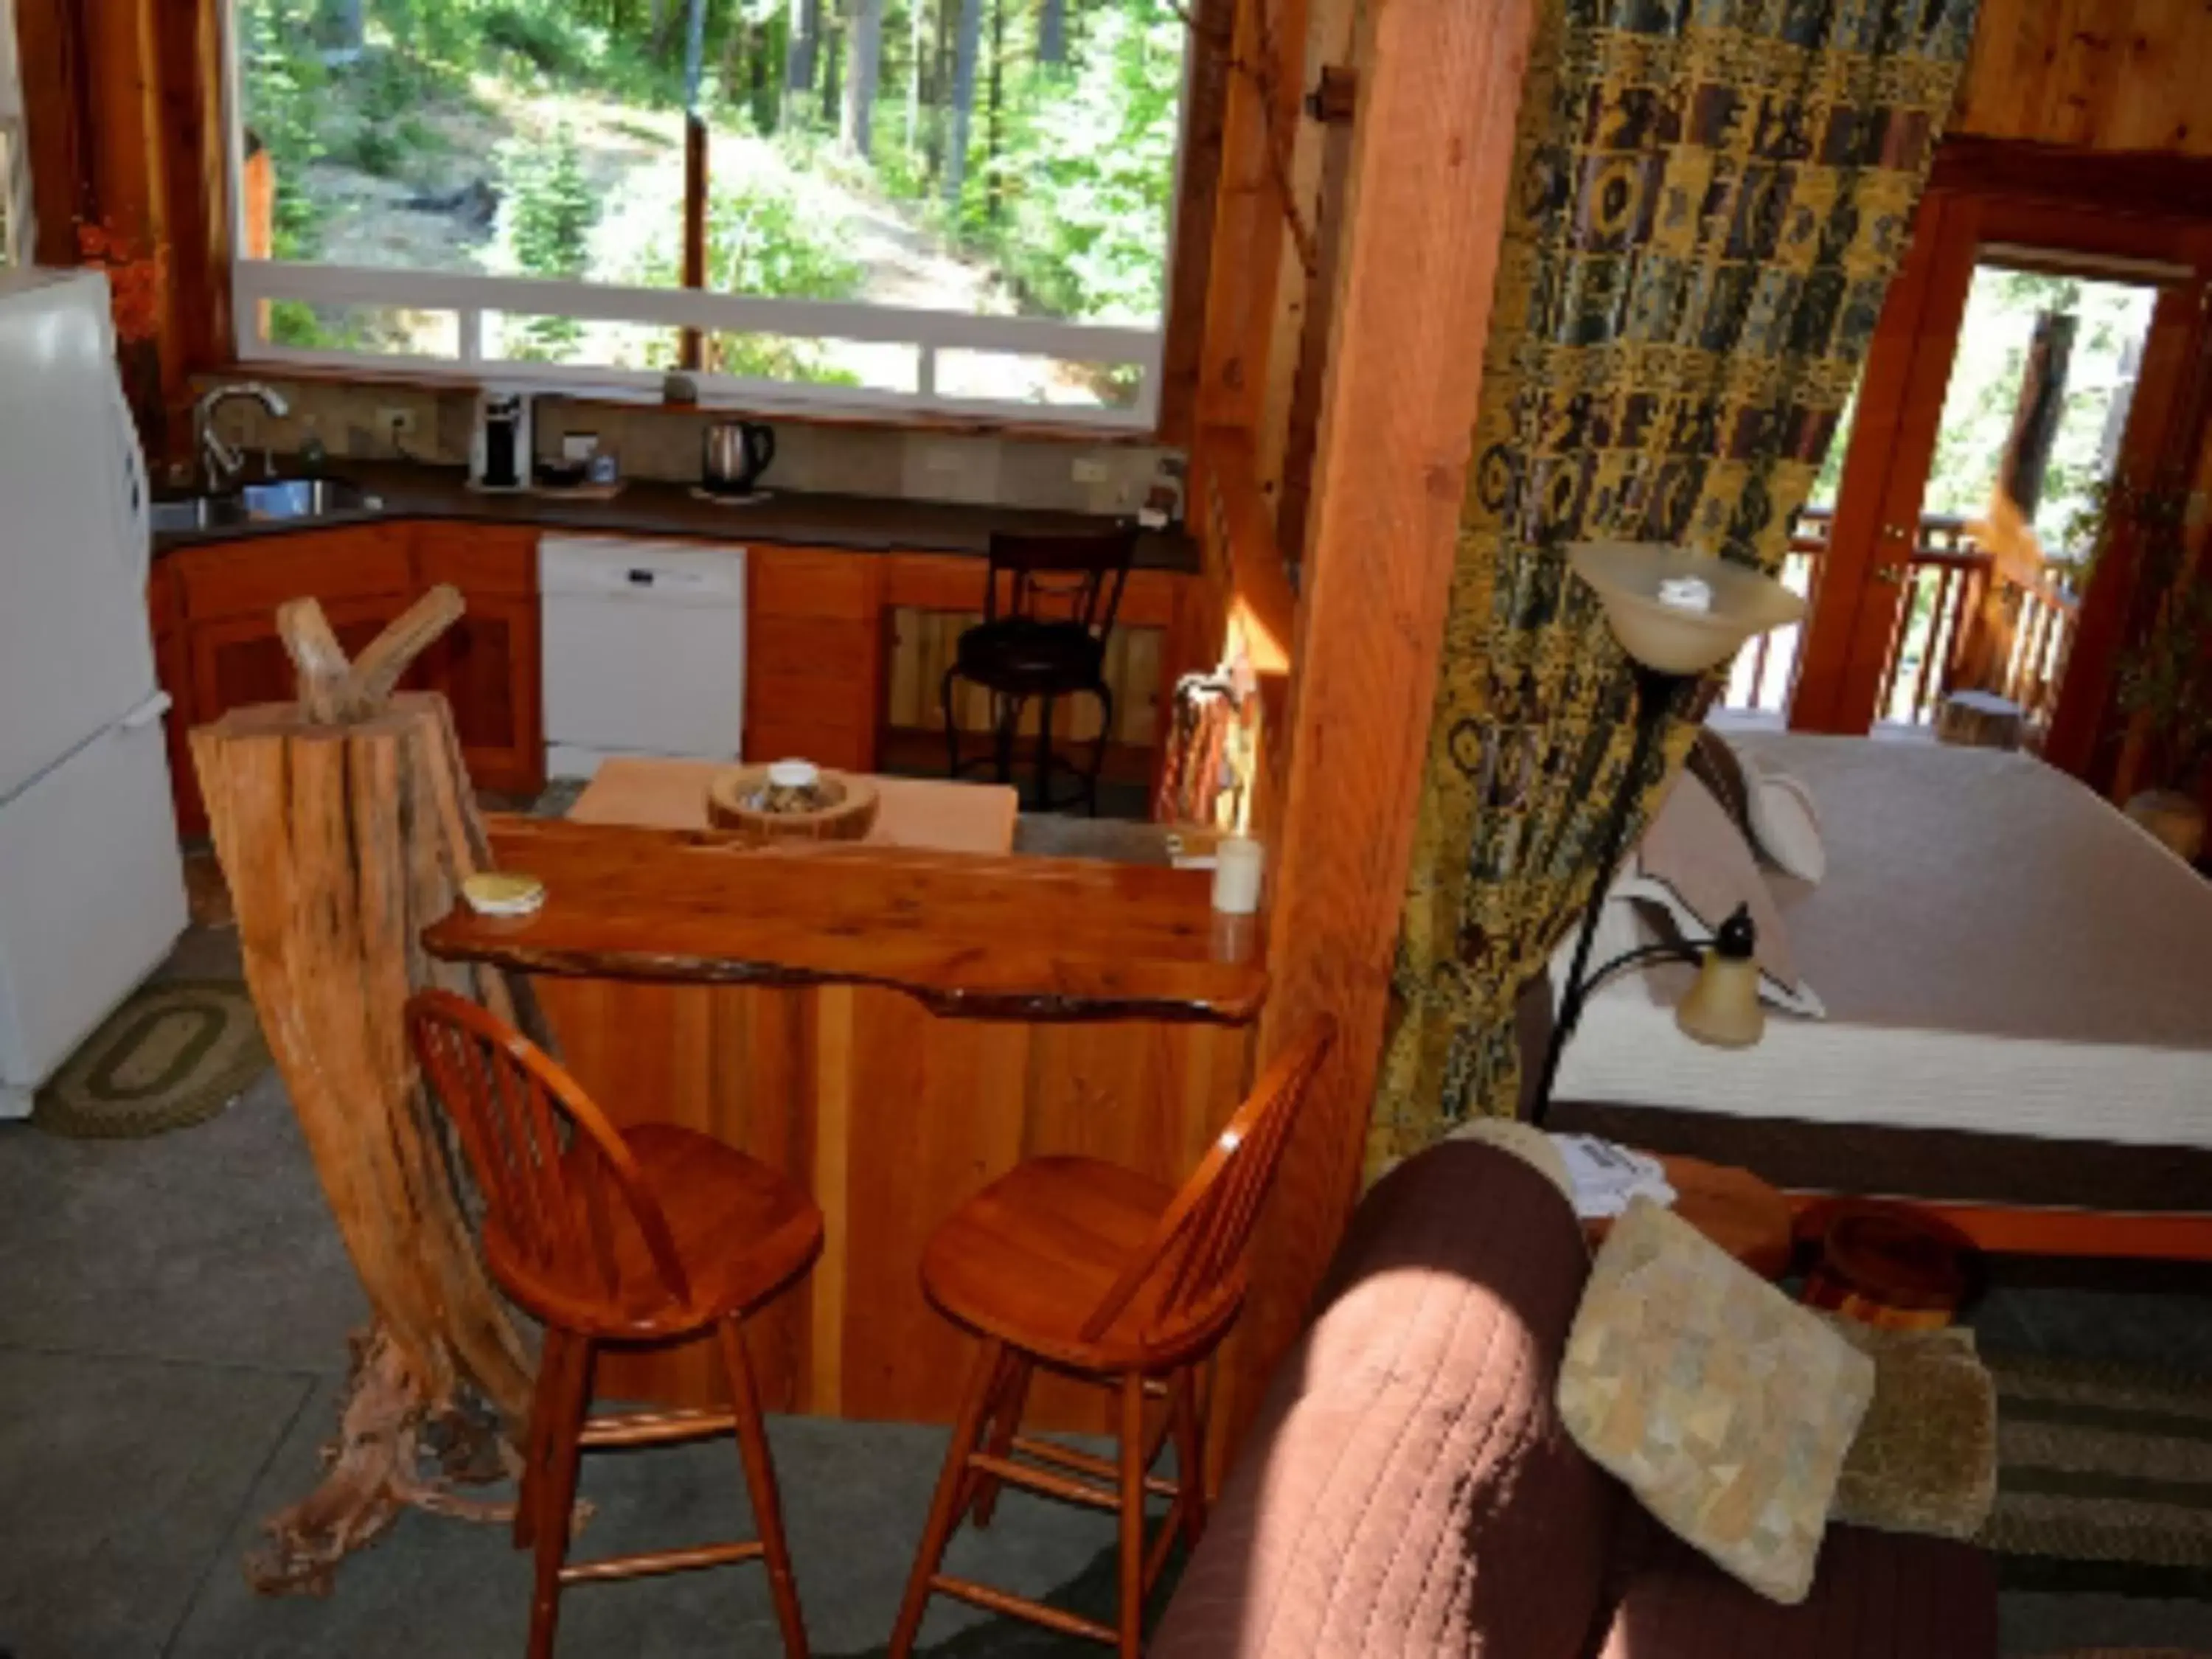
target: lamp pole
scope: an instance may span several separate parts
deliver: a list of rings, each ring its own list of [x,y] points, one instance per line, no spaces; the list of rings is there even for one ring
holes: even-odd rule
[[[1632,659],[1629,665],[1634,679],[1636,730],[1632,755],[1604,824],[1595,877],[1585,910],[1571,971],[1547,1048],[1528,1121],[1540,1127],[1547,1115],[1563,1050],[1581,1016],[1588,989],[1584,976],[1601,910],[1610,888],[1632,813],[1680,690],[1698,677],[1656,670]]]

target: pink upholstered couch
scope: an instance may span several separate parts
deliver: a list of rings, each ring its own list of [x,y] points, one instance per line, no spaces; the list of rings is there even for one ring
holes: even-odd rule
[[[1360,1206],[1322,1297],[1322,1311],[1280,1370],[1150,1650],[1156,1659],[1357,1659],[1368,1656],[1486,1656],[1488,1659],[1707,1659],[1733,1655],[1816,1659],[1993,1659],[1997,1650],[1995,1581],[1987,1558],[1966,1545],[1832,1527],[1811,1599],[1795,1608],[1768,1603],[1667,1535],[1566,1437],[1553,1406],[1555,1370],[1589,1268],[1571,1212],[1541,1176],[1491,1147],[1451,1142],[1410,1161],[1378,1185]]]

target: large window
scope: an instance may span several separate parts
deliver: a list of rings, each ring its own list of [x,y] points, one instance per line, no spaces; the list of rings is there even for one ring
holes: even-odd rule
[[[862,404],[1149,425],[1155,411],[1188,37],[1174,0],[232,0],[230,27],[240,356],[342,364],[373,360],[474,379],[653,386],[670,368],[695,368],[705,387],[771,404]]]
[[[29,186],[20,76],[16,60],[16,37],[11,0],[0,0],[0,268],[30,262],[32,234],[29,220]]]

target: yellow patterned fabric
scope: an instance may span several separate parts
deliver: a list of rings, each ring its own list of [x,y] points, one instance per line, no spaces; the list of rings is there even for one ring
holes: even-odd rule
[[[1800,1602],[1808,1592],[1844,1458],[1874,1395],[1875,1364],[1808,1310],[1741,1266],[1672,1212],[1639,1197],[1613,1229],[1596,1260],[1559,1371],[1558,1401],[1564,1426],[1588,1455],[1624,1482],[1660,1522],[1752,1589],[1782,1603]]]
[[[1586,900],[1604,811],[1626,768],[1632,733],[1630,679],[1590,595],[1568,578],[1563,549],[1586,538],[1673,542],[1771,570],[1778,566],[1865,356],[1970,45],[1976,0],[1538,0],[1542,10],[1520,117],[1513,200],[1502,252],[1395,982],[1396,1006],[1370,1140],[1371,1170],[1419,1149],[1469,1115],[1513,1111],[1519,1083],[1510,1009]],[[1689,729],[1676,727],[1662,782],[1686,750]]]

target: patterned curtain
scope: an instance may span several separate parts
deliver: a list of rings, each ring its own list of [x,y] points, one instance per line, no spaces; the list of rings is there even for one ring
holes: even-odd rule
[[[1517,190],[1503,250],[1396,975],[1396,1008],[1370,1133],[1370,1169],[1415,1151],[1471,1115],[1514,1111],[1520,1085],[1512,1009],[1586,902],[1604,811],[1626,766],[1631,734],[1631,679],[1591,597],[1567,572],[1564,547],[1586,538],[1671,542],[1774,570],[1863,362],[1966,59],[1978,0],[1544,0],[1516,143]],[[1668,777],[1687,748],[1689,726],[1670,732]]]

